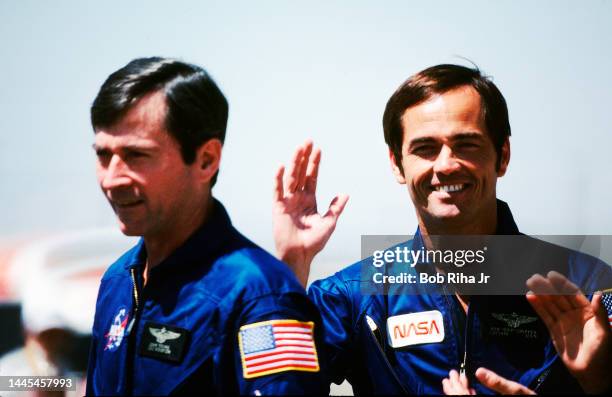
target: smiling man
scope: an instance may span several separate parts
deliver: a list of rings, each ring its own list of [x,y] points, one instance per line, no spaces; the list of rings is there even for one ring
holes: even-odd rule
[[[393,108],[387,111],[386,118],[390,131],[385,135],[390,148],[393,171],[398,182],[406,185],[418,215],[420,231],[426,234],[493,234],[497,225],[496,178],[504,176],[510,157],[509,138],[510,126],[506,126],[494,136],[488,134],[487,121],[482,115],[492,111],[482,110],[484,105],[491,109],[491,104],[485,104],[476,88],[483,90],[485,95],[493,96],[496,91],[493,84],[484,87],[465,85],[459,86],[427,100],[417,106],[409,106],[397,121]],[[404,134],[393,133],[398,121]],[[504,122],[488,120],[491,124]],[[499,93],[498,101],[503,99]]]
[[[91,108],[91,118],[94,129],[98,179],[102,191],[114,210],[123,234],[142,237],[137,245],[114,263],[102,278],[97,302],[88,372],[87,395],[93,395],[240,394],[318,393],[322,388],[317,348],[321,332],[318,313],[293,275],[285,266],[239,233],[232,225],[223,205],[212,196],[212,188],[217,178],[228,117],[227,101],[211,77],[201,67],[166,58],[144,58],[134,60],[109,76],[101,88]]]
[[[525,237],[521,252],[510,250],[499,243],[500,251],[490,250],[499,259],[485,263],[485,269],[502,276],[500,286],[508,279],[520,280],[520,292],[513,294],[467,294],[465,289],[446,284],[430,288],[408,283],[373,292],[368,287],[372,259],[368,258],[310,286],[309,295],[321,311],[325,328],[325,350],[330,360],[328,381],[338,383],[348,379],[356,394],[440,394],[447,391],[449,370],[460,369],[461,379],[455,371],[449,374],[461,392],[491,393],[497,387],[483,367],[493,370],[514,386],[527,386],[538,392],[600,392],[611,386],[605,372],[612,363],[611,338],[600,299],[593,309],[582,301],[579,305],[549,297],[559,292],[544,292],[555,314],[542,320],[538,301],[526,299],[524,288],[531,275],[556,270],[571,276],[571,281],[590,292],[612,286],[610,267],[591,257]],[[477,70],[455,65],[438,65],[419,72],[400,85],[388,101],[383,118],[384,137],[388,146],[391,168],[398,183],[406,186],[417,215],[418,227],[414,239],[401,245],[415,251],[439,249],[453,243],[453,235],[476,235],[473,241],[492,235],[520,235],[507,203],[497,199],[497,179],[505,175],[510,159],[510,128],[506,103],[496,85]],[[348,199],[346,195],[336,196],[325,215],[318,214],[315,196],[321,152],[308,142],[297,149],[286,177],[282,166],[277,173],[274,203],[274,233],[278,257],[288,263],[305,286],[312,259],[326,244]],[[453,268],[430,260],[407,264],[397,261],[387,264],[389,273],[402,269],[408,276],[434,274],[436,279]],[[557,316],[566,324],[560,334],[568,336],[567,324],[575,323],[573,343],[558,343]],[[577,318],[594,319],[596,310],[598,321],[572,321]]]

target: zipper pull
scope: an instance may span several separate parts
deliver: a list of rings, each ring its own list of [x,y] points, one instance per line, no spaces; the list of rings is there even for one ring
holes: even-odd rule
[[[130,271],[132,282],[133,292],[134,304],[134,308],[131,319],[128,325],[127,330],[127,334],[130,335],[137,315],[139,310],[139,297],[136,278],[135,269],[131,267]]]
[[[466,367],[467,351],[464,351],[464,356],[463,361],[460,366],[460,375],[465,375],[466,371]]]

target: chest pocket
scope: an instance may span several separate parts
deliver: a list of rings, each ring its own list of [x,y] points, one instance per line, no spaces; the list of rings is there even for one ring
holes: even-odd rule
[[[458,367],[457,344],[451,325],[440,310],[431,301],[424,304],[414,305],[415,300],[404,297],[388,296],[386,300],[381,298],[378,306],[371,308],[372,318],[376,318],[374,313],[379,313],[379,317],[384,317],[375,320],[380,330],[381,347],[384,351],[384,355],[397,381],[408,393],[425,394],[439,394],[441,390],[441,380],[449,374],[447,368]],[[391,312],[388,308],[395,308]]]
[[[167,302],[146,301],[139,323],[136,345],[137,349],[135,357],[135,394],[168,394],[179,388],[184,389],[196,384],[200,387],[207,386],[207,378],[212,383],[214,357],[219,348],[218,330],[221,319],[216,300],[197,290],[181,292],[190,298],[171,305]]]
[[[553,347],[547,348],[549,341],[548,332],[545,326],[526,300],[520,296],[490,296],[485,299],[479,299],[475,305],[477,319],[480,323],[480,331],[476,336],[472,349],[478,364],[484,366],[507,378],[518,379],[527,371],[545,366],[551,358],[546,356],[556,355]]]
[[[512,304],[502,303],[490,306],[485,310],[478,313],[481,324],[482,345],[487,347],[478,350],[486,353],[486,357],[481,358],[486,362],[504,362],[516,370],[522,371],[531,368],[537,368],[545,362],[545,347],[549,341],[547,329],[535,312],[517,299]]]

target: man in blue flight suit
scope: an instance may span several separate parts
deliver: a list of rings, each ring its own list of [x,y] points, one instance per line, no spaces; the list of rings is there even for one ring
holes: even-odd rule
[[[101,88],[91,108],[97,158],[97,175],[101,188],[117,216],[121,230],[126,235],[142,237],[137,245],[127,252],[110,267],[102,279],[97,302],[87,382],[87,395],[163,395],[175,393],[206,394],[296,394],[321,392],[321,370],[317,349],[321,336],[320,318],[316,307],[309,301],[303,288],[286,266],[241,235],[232,225],[223,205],[210,193],[218,173],[228,114],[227,101],[211,77],[200,67],[175,60],[155,57],[135,59],[109,76]]]
[[[391,286],[395,293],[367,293],[372,257],[310,285],[309,295],[319,308],[325,326],[325,348],[329,361],[328,381],[338,383],[347,378],[356,394],[439,394],[450,391],[441,381],[454,369],[459,369],[466,392],[468,384],[477,393],[491,393],[495,386],[482,368],[515,385],[524,385],[540,393],[582,391],[596,393],[610,388],[611,379],[604,372],[612,363],[611,337],[601,300],[594,300],[597,307],[593,310],[577,305],[574,313],[590,312],[589,322],[576,322],[577,335],[571,345],[560,343],[553,330],[558,319],[538,318],[544,311],[535,311],[523,294],[487,296],[467,293],[460,288],[421,294],[413,284]],[[477,70],[455,65],[439,65],[421,71],[402,84],[387,103],[382,123],[392,169],[398,182],[407,186],[419,223],[415,238],[405,245],[415,251],[444,248],[445,235],[520,235],[507,203],[496,198],[496,180],[505,174],[510,159],[510,128],[506,103],[498,88]],[[286,177],[282,166],[277,173],[274,206],[274,233],[278,257],[289,264],[305,286],[311,261],[327,242],[348,199],[346,195],[337,195],[324,215],[318,215],[315,197],[317,175],[321,153],[308,142],[297,149]],[[552,269],[564,274],[586,293],[612,286],[610,267],[591,257],[525,237],[522,254],[502,248],[495,253],[507,261],[493,270],[522,280],[520,285],[540,280],[534,273],[553,275]],[[423,261],[407,266],[407,272],[438,274],[444,269]],[[560,260],[553,264],[545,261],[532,267],[534,257]],[[458,379],[456,372],[451,372],[451,381]],[[581,348],[578,356],[571,348]],[[585,329],[584,343],[580,338]]]

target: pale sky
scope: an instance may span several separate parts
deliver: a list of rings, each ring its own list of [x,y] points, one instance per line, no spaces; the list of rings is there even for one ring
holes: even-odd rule
[[[417,229],[414,211],[406,189],[395,182],[388,163],[381,122],[386,101],[398,85],[416,71],[438,63],[468,63],[460,58],[469,58],[494,80],[508,101],[512,131],[512,157],[507,175],[498,182],[498,196],[508,202],[522,231],[531,234],[612,234],[612,196],[610,148],[612,144],[612,1],[382,1],[327,1],[323,2],[265,1],[176,2],[158,1],[109,1],[101,2],[0,0],[0,110],[0,198],[0,237],[115,225],[114,217],[97,186],[94,173],[93,135],[89,122],[89,106],[106,76],[135,57],[158,55],[176,57],[205,67],[214,77],[230,102],[230,117],[220,176],[213,193],[226,205],[236,227],[264,248],[271,249],[271,198],[275,167],[289,160],[295,146],[310,137],[324,150],[319,180],[319,208],[325,208],[336,193],[344,192],[352,195],[336,231],[320,260],[339,261],[359,259],[361,234],[411,234]]]

